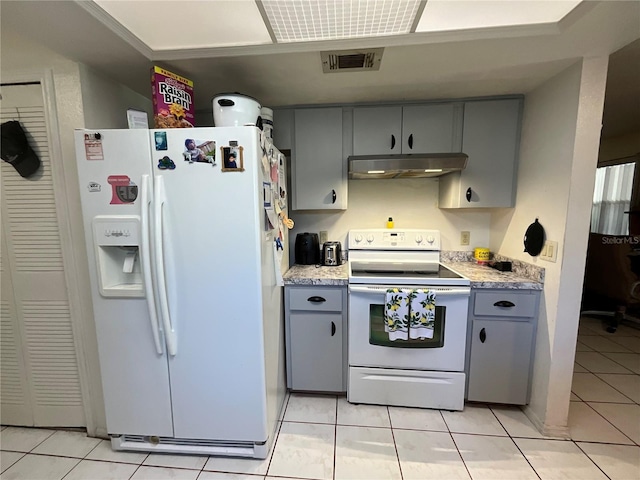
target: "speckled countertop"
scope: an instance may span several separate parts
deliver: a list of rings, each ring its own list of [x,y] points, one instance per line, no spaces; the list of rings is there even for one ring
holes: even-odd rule
[[[283,276],[285,285],[348,285],[348,266],[346,263],[339,266],[293,265]]]
[[[486,266],[478,265],[474,262],[466,261],[442,261],[443,264],[470,280],[471,288],[523,289],[542,290],[543,286],[542,282],[523,275],[519,272],[501,272]],[[330,267],[310,265],[294,265],[283,276],[285,285],[348,285],[348,264],[334,267]]]
[[[503,289],[521,289],[542,290],[544,286],[542,282],[521,275],[516,272],[502,272],[487,266],[479,265],[474,262],[449,262],[443,261],[442,264],[448,267],[470,280],[470,286],[473,288],[481,288],[486,289],[490,288]]]

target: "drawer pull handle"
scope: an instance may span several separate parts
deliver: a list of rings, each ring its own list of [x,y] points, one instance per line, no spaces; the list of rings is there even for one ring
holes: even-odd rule
[[[499,307],[506,307],[508,308],[515,307],[515,304],[512,302],[506,300],[502,300],[495,303],[494,302],[494,306]]]
[[[393,150],[395,146],[396,142],[395,135],[392,134],[391,137],[391,150]]]
[[[408,138],[408,145],[411,150],[413,147],[413,134],[410,134]]]
[[[314,303],[322,303],[326,301],[326,299],[320,296],[313,296],[308,298],[308,301]]]
[[[483,344],[486,340],[486,333],[485,328],[482,328],[479,335],[480,340]]]
[[[466,191],[465,197],[466,195],[466,200],[469,202],[471,202],[472,194],[472,189],[469,187]]]
[[[334,322],[332,320],[331,325],[331,336],[334,336],[336,332],[336,326]]]
[[[333,188],[332,193],[332,204],[335,204],[337,197],[336,191]]]

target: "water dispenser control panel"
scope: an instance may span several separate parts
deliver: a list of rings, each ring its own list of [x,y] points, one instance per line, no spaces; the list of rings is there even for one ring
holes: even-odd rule
[[[98,216],[94,218],[93,225],[95,238],[97,245],[123,245],[138,246],[140,241],[139,235],[140,221],[138,216],[121,216],[117,217],[111,216]]]

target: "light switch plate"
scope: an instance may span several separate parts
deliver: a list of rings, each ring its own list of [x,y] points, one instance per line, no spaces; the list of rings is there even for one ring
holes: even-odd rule
[[[558,242],[546,240],[544,244],[542,250],[540,254],[540,259],[543,260],[555,263],[557,260]]]
[[[326,231],[320,231],[319,234],[319,241],[320,245],[322,245],[328,241],[328,232]]]

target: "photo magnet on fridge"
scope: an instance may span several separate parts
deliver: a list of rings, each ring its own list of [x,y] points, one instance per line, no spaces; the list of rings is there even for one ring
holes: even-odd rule
[[[167,137],[166,132],[155,132],[154,136],[155,138],[155,148],[157,151],[160,150],[167,150],[168,147],[167,142]]]
[[[202,140],[191,138],[187,138],[184,142],[184,146],[185,150],[183,152],[184,161],[191,163],[208,163],[215,166],[216,142],[209,140]]]
[[[228,147],[221,147],[221,152],[223,160],[223,165],[222,172],[238,171],[240,172],[244,171],[243,156],[243,146],[230,146]]]

